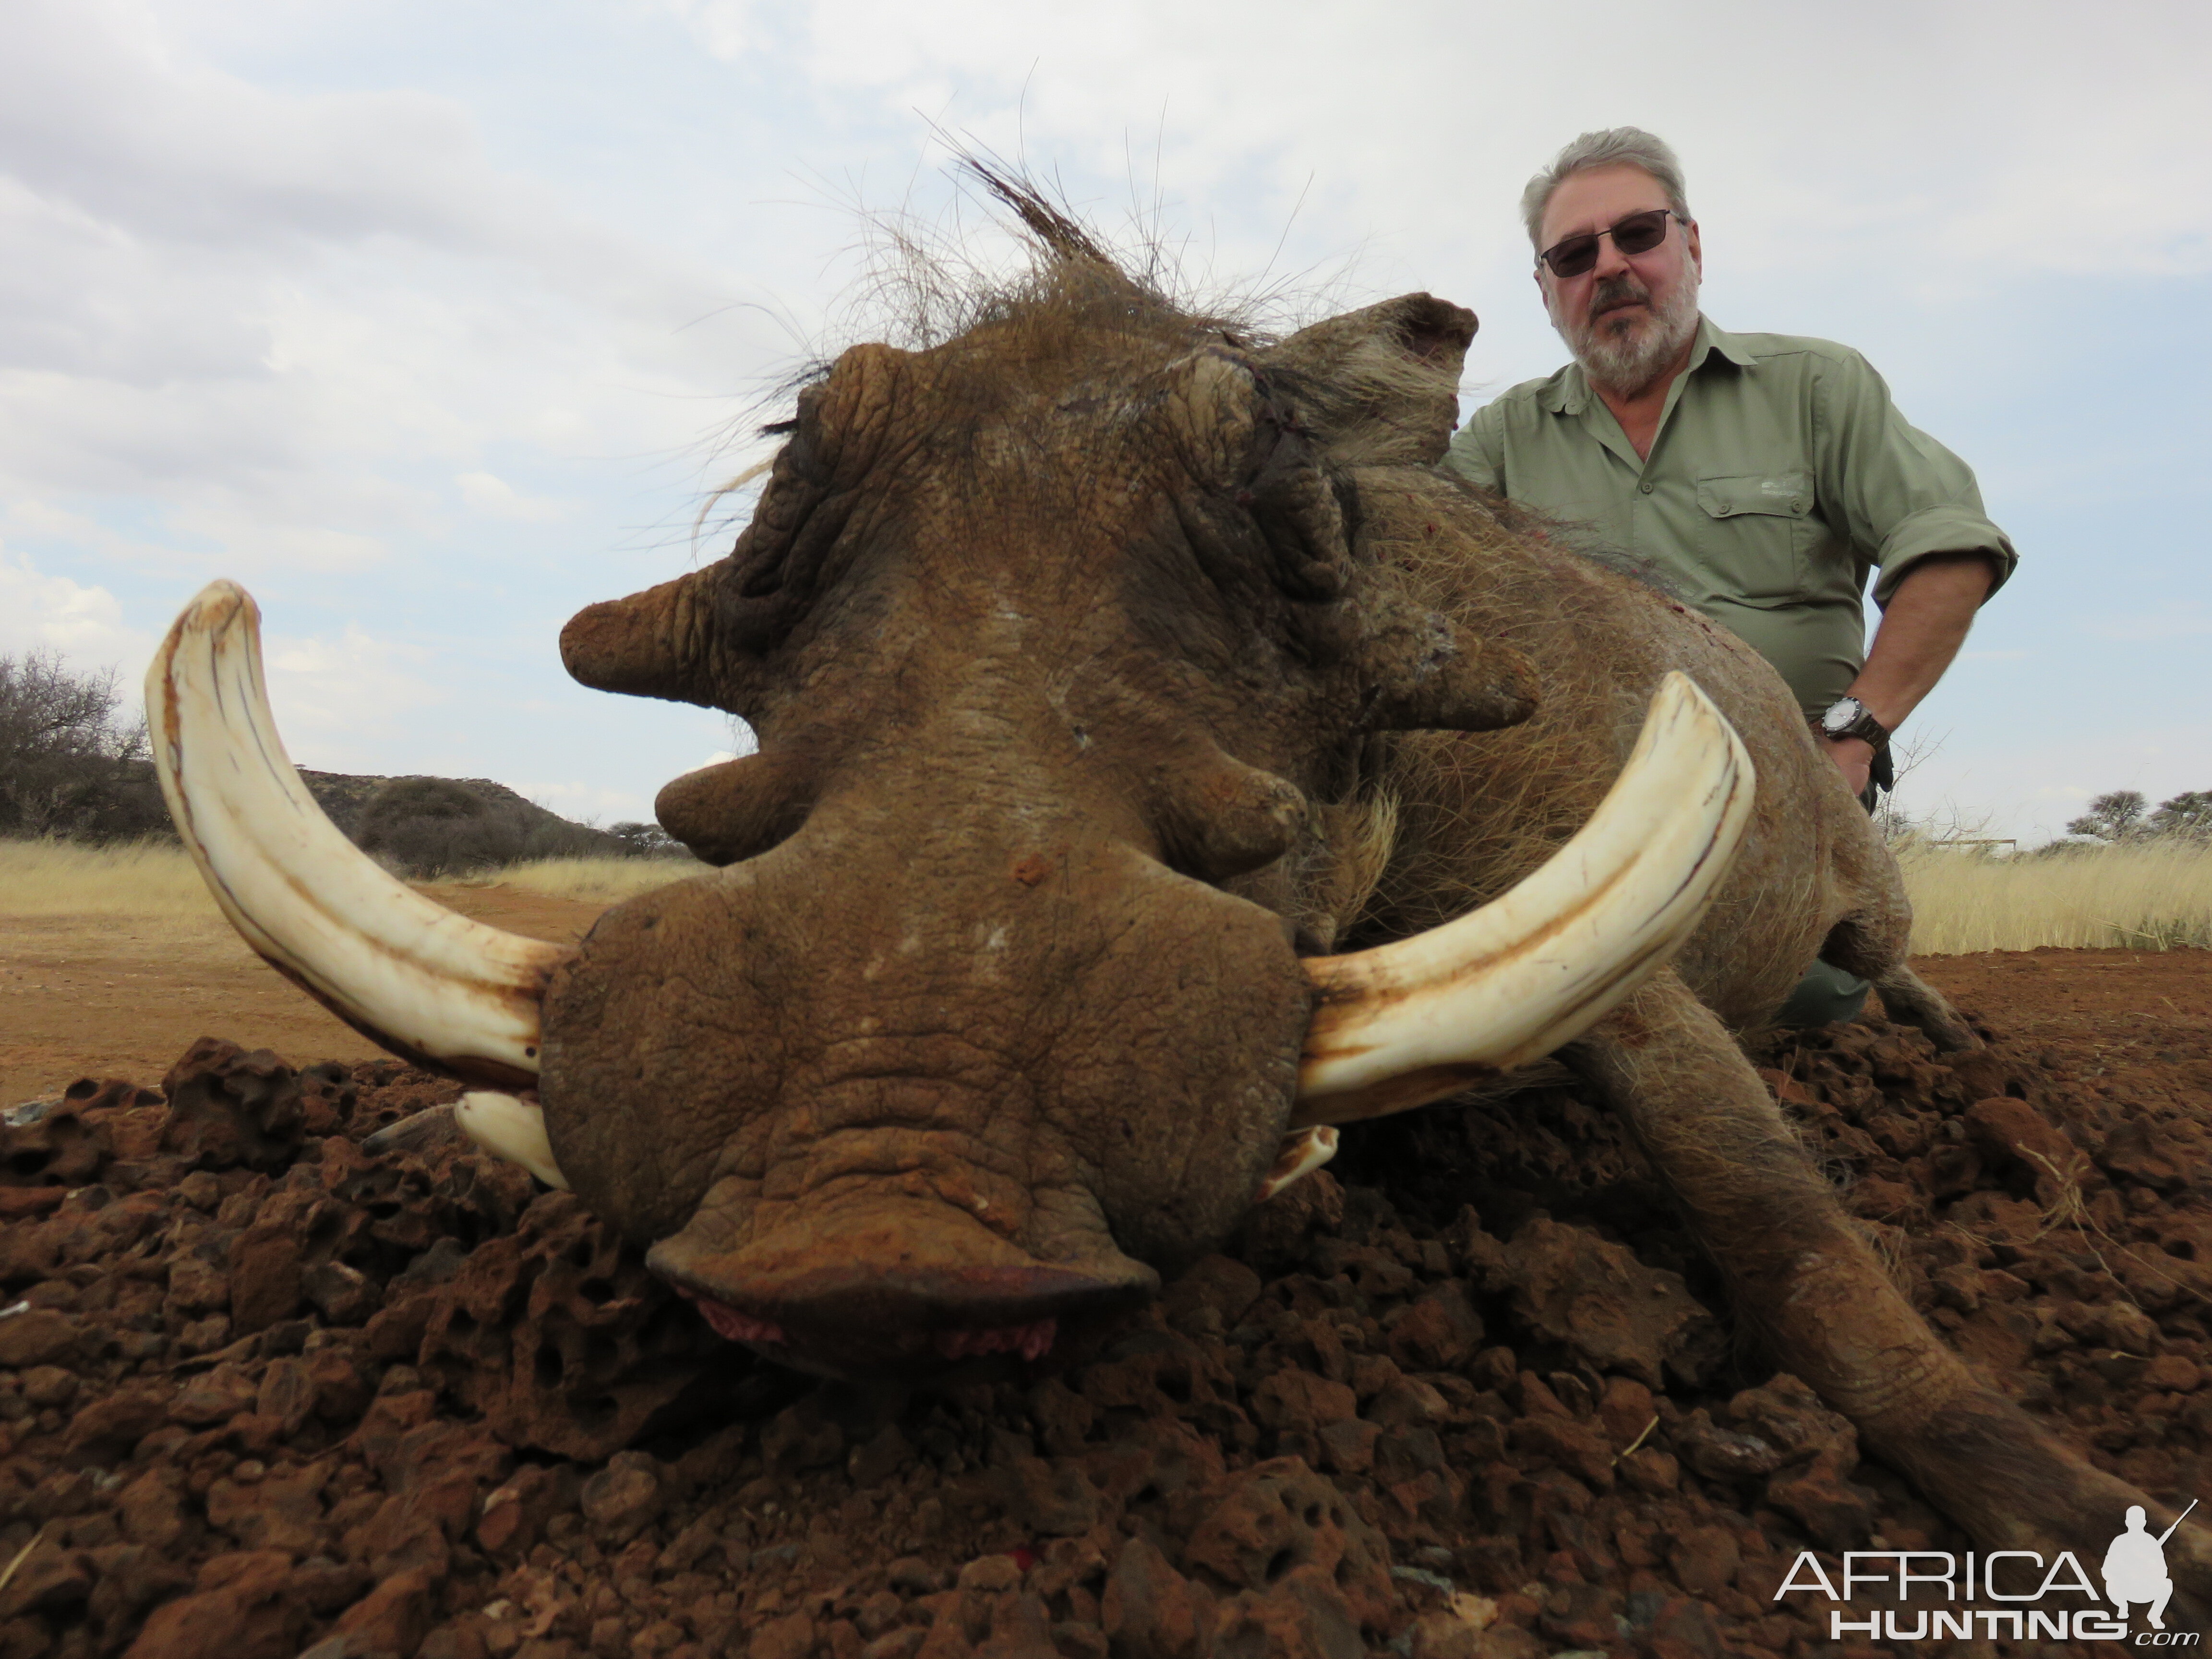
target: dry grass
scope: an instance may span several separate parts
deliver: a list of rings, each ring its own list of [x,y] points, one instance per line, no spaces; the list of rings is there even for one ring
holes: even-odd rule
[[[153,930],[178,935],[229,931],[187,854],[174,842],[143,842],[100,847],[52,840],[0,842],[0,918],[118,916]],[[505,886],[585,903],[611,904],[707,870],[708,866],[689,859],[572,859],[537,860],[456,884],[471,886]]]
[[[114,916],[193,932],[205,927],[228,929],[189,857],[176,843],[142,842],[96,846],[52,840],[0,841],[0,914],[13,918],[51,916]]]
[[[1985,858],[1970,851],[1923,847],[1905,848],[1899,857],[1915,913],[1913,953],[1938,955],[2051,947],[2212,948],[2212,846],[2147,844],[2096,848],[2039,857]]]
[[[468,882],[471,885],[500,885],[582,902],[611,904],[708,871],[709,866],[688,858],[560,858],[529,861],[504,867]]]
[[[1914,953],[1937,955],[2037,947],[2212,948],[2212,847],[2151,845],[2099,849],[2041,858],[1990,858],[1963,851],[1908,847],[1899,857],[1916,915]],[[173,843],[138,842],[97,848],[57,841],[0,842],[0,917],[112,916],[175,934],[228,932],[186,854]],[[686,859],[556,859],[513,866],[469,884],[507,886],[577,902],[610,904],[705,872],[707,866]]]

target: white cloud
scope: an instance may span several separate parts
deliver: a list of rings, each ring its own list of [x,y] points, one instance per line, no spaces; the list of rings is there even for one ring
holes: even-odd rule
[[[298,764],[326,771],[378,771],[371,757],[384,744],[412,730],[435,730],[427,712],[449,703],[450,690],[437,682],[427,650],[407,643],[375,637],[357,623],[348,623],[334,635],[295,635],[275,633],[264,635],[264,661],[272,712],[289,752]]]
[[[543,521],[557,516],[561,510],[560,503],[543,499],[525,497],[498,476],[483,471],[459,474],[454,481],[464,501],[473,510],[489,516],[528,521]]]
[[[0,548],[0,653],[13,654],[40,649],[58,650],[79,667],[118,666],[135,701],[135,682],[152,657],[155,637],[125,624],[120,603],[105,586],[83,585],[66,576],[43,574],[27,556]]]

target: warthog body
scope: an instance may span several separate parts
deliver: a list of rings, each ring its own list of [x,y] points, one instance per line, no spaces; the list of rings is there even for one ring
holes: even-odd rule
[[[1300,1112],[1301,1053],[1323,1029],[1307,958],[1413,935],[1504,890],[1559,849],[1615,781],[1662,675],[1686,672],[1732,722],[1757,769],[1756,802],[1735,864],[1687,948],[1559,1054],[1626,1116],[1771,1351],[1989,1544],[2101,1547],[2139,1494],[2065,1452],[1950,1354],[1891,1286],[1731,1035],[1770,1017],[1817,952],[1875,981],[1888,1009],[1952,1049],[1975,1039],[1904,963],[1909,919],[1894,866],[1771,669],[1706,619],[1438,471],[1473,317],[1428,295],[1408,296],[1262,346],[1149,294],[1040,203],[1008,191],[1055,252],[957,337],[921,351],[857,346],[805,392],[755,515],[727,559],[572,621],[563,656],[586,684],[733,710],[760,733],[760,753],[673,782],[659,805],[665,827],[721,869],[617,906],[572,957],[510,939],[484,944],[479,1012],[478,1076],[521,1078],[538,1064],[534,1000],[544,989],[540,1168],[626,1230],[722,1331],[816,1370],[912,1375],[995,1352],[1041,1352],[1063,1323],[1129,1307],[1237,1221]],[[2184,1527],[2168,1554],[2185,1587],[2206,1588],[2203,1535]],[[1399,1104],[1437,1097],[1480,1073],[1416,1075]],[[200,809],[216,836],[216,795],[175,787],[180,819]],[[535,1133],[536,1109],[508,1097],[502,1119]]]

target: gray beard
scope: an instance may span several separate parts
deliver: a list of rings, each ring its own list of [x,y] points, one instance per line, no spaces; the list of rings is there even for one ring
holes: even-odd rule
[[[1694,335],[1698,323],[1699,286],[1695,270],[1687,270],[1666,304],[1639,319],[1640,325],[1626,325],[1621,313],[1596,317],[1575,330],[1553,319],[1574,357],[1593,384],[1620,397],[1632,397],[1648,388],[1669,365]],[[1627,276],[1612,278],[1592,291],[1592,307],[1624,295],[1649,301],[1648,290]]]

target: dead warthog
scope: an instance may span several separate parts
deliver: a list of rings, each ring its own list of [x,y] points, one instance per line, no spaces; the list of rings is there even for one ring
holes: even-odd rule
[[[380,1042],[487,1085],[460,1112],[471,1131],[621,1224],[723,1333],[816,1370],[902,1373],[1050,1347],[1063,1323],[1127,1307],[1334,1144],[1329,1124],[1423,1104],[1554,1051],[1627,1118],[1771,1351],[1990,1546],[2102,1547],[2140,1495],[2063,1449],[1949,1352],[1899,1296],[1814,1170],[1730,1034],[1768,1018],[1817,952],[1875,981],[1888,1009],[1952,1049],[1973,1038],[1904,963],[1909,916],[1892,862],[1772,671],[1726,632],[1437,471],[1473,316],[1419,294],[1266,343],[1167,304],[1044,204],[1009,186],[1042,245],[1028,283],[977,303],[971,327],[925,350],[858,345],[805,392],[754,518],[725,560],[572,621],[563,655],[585,684],[738,712],[759,732],[761,752],[672,782],[659,815],[718,871],[617,905],[574,951],[506,936],[436,908],[356,855],[306,803],[267,720],[250,600],[220,583],[186,611],[155,665],[149,698],[172,808],[223,904],[258,950]],[[2209,1589],[2204,1536],[2185,1527],[2171,1547],[2183,1583]]]

